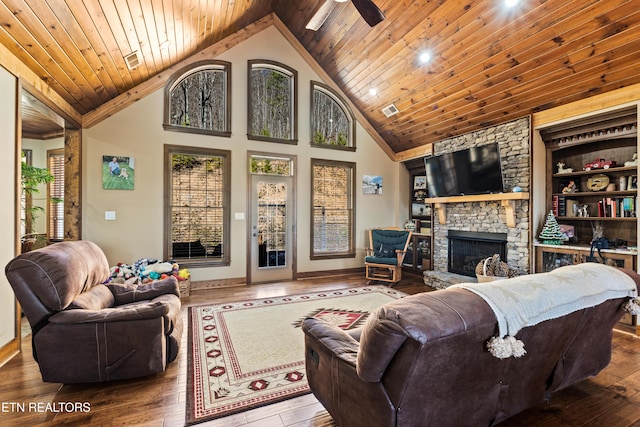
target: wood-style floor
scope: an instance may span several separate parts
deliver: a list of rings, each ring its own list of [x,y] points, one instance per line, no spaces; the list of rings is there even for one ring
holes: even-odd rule
[[[42,383],[38,368],[31,355],[30,337],[24,338],[21,353],[0,368],[0,426],[183,426],[185,421],[187,328],[185,327],[182,347],[177,360],[164,373],[140,379],[95,385],[67,385]],[[554,395],[550,404],[541,404],[507,420],[500,426],[608,426],[640,426],[640,338],[621,332],[614,332],[612,361],[608,367],[596,377],[578,384]],[[289,427],[324,427],[335,426],[331,418],[313,396],[308,395],[204,423],[198,426]],[[311,291],[361,286],[366,284],[363,276],[346,276],[310,279],[292,282],[246,286],[193,292],[183,300],[183,315],[186,321],[187,307],[200,304],[258,298]],[[59,405],[64,402],[87,403],[90,407],[88,412],[58,413],[47,411],[29,411],[29,403],[39,405],[39,410],[46,409],[46,405]],[[396,288],[410,294],[428,291],[420,277],[407,275]],[[19,405],[24,405],[25,411],[19,410]]]

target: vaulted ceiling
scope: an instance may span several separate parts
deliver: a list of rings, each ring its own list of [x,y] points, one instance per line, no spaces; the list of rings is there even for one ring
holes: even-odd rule
[[[351,2],[338,3],[318,31],[307,30],[304,25],[326,0],[0,0],[0,42],[81,115],[89,115],[105,104],[159,75],[162,71],[273,13],[335,82],[387,144],[391,153],[400,153],[450,137],[640,82],[640,11],[637,0],[523,0],[513,8],[506,8],[503,0],[373,0],[387,17],[375,27],[368,27]],[[140,54],[140,66],[130,71],[123,57],[133,52]],[[400,112],[388,118],[381,110],[393,103]],[[418,55],[428,51],[432,60],[422,63]]]

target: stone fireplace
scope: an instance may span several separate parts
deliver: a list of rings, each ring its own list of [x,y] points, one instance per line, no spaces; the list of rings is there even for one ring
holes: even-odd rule
[[[500,244],[499,251],[495,247],[485,252],[485,242],[481,244],[476,240],[471,243],[461,243],[453,239],[454,258],[457,245],[476,245],[483,254],[474,256],[486,257],[497,253],[501,253],[501,260],[507,262],[509,266],[524,272],[529,272],[530,256],[530,234],[529,199],[513,201],[513,213],[515,221],[508,225],[505,207],[500,201],[493,200],[456,202],[447,203],[444,224],[440,223],[439,213],[434,213],[432,220],[432,230],[434,238],[433,265],[434,274],[449,274],[451,266],[450,259],[452,241],[450,237],[460,232],[471,232],[476,236],[499,235]],[[517,120],[434,143],[434,155],[441,154],[480,145],[497,142],[499,146],[505,191],[510,192],[515,186],[519,186],[523,192],[530,192],[530,118],[526,117]],[[475,264],[470,258],[455,274],[475,277]],[[453,260],[455,265],[459,260]]]
[[[507,259],[506,254],[507,233],[497,233],[475,232],[455,230],[448,230],[448,272],[471,277],[476,277],[475,273],[476,265],[484,258],[490,257],[495,254],[500,254],[501,259]]]

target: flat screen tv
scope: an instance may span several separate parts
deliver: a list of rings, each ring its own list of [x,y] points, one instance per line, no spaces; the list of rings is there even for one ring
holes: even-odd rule
[[[426,178],[429,197],[440,197],[466,195],[494,193],[504,192],[503,180],[498,143],[493,143],[440,155],[425,157]]]

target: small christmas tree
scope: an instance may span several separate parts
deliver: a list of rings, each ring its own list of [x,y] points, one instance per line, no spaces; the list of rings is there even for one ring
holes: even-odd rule
[[[550,211],[546,219],[545,223],[541,232],[540,233],[539,238],[544,244],[561,245],[563,241],[563,235],[560,229],[560,227],[552,211]]]

